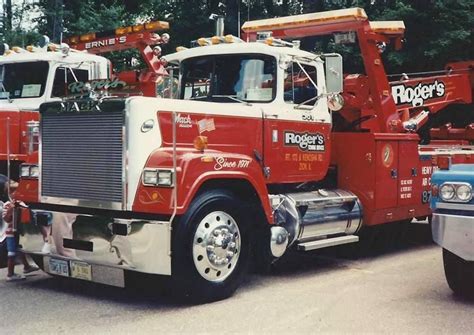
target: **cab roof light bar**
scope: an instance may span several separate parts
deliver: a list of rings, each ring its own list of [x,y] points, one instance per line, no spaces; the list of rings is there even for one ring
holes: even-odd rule
[[[357,8],[344,9],[306,14],[276,18],[250,21],[243,23],[242,30],[246,33],[253,33],[263,31],[268,31],[276,29],[285,29],[307,27],[305,26],[323,25],[329,23],[339,23],[357,21],[364,21],[369,19],[364,9],[355,7]]]
[[[73,45],[78,44],[84,42],[90,42],[100,38],[115,36],[121,36],[126,35],[131,33],[148,32],[152,32],[160,30],[164,30],[169,29],[169,23],[165,21],[153,21],[145,23],[136,25],[120,27],[113,30],[109,30],[100,32],[93,32],[68,38],[68,42]]]

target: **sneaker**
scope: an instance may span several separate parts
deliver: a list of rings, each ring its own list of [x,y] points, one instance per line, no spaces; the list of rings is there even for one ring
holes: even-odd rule
[[[34,272],[39,270],[39,267],[35,265],[30,265],[29,267],[25,268],[24,267],[23,274],[26,274]]]
[[[44,244],[41,251],[42,253],[47,254],[51,253],[51,244],[47,243],[44,243]]]
[[[18,281],[26,279],[27,278],[23,275],[18,274],[14,274],[11,276],[7,276],[6,280],[7,282]]]

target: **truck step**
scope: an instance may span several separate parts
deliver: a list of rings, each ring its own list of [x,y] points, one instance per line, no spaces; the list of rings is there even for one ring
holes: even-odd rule
[[[307,251],[324,248],[339,245],[357,242],[359,241],[359,236],[350,235],[348,236],[344,236],[325,239],[320,240],[301,243],[297,245],[297,249],[303,251]]]

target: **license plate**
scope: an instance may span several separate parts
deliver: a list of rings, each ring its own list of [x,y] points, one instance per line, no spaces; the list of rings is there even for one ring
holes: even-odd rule
[[[69,275],[69,269],[68,262],[63,260],[56,259],[50,258],[49,261],[49,272],[52,274],[68,277]]]
[[[70,262],[71,270],[71,277],[74,278],[91,281],[92,280],[92,276],[91,265],[88,264],[84,262],[72,261]]]

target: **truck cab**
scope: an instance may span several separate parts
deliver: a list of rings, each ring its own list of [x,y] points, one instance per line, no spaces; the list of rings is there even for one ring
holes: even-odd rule
[[[109,61],[103,57],[82,53],[72,52],[68,49],[53,51],[32,47],[27,50],[16,47],[11,50],[6,51],[0,58],[0,173],[7,175],[7,157],[9,153],[12,164],[10,171],[12,179],[18,179],[18,165],[26,159],[28,155],[38,148],[38,113],[40,104],[49,101],[59,101],[69,94],[68,85],[74,82],[86,82],[93,79],[103,79],[109,77]]]
[[[318,56],[291,46],[238,42],[192,48],[165,57],[166,61],[179,69],[179,99],[164,99],[148,97],[107,97],[86,102],[75,99],[41,104],[41,133],[39,202],[30,204],[37,222],[44,222],[45,212],[52,222],[51,253],[44,253],[42,236],[37,225],[25,224],[24,248],[47,272],[77,278],[79,272],[87,274],[86,280],[104,281],[93,273],[107,273],[112,285],[123,286],[127,272],[172,275],[179,281],[191,276],[214,291],[211,296],[220,297],[231,294],[249,259],[250,232],[263,225],[265,233],[275,221],[272,203],[279,212],[279,220],[288,213],[284,209],[305,202],[307,216],[301,226],[290,223],[291,243],[309,242],[323,236],[353,233],[359,228],[361,211],[356,198],[348,192],[306,193],[311,198],[278,196],[271,200],[268,189],[282,187],[297,191],[296,185],[320,181],[325,177],[329,165],[331,120],[329,106],[338,105],[336,95],[342,88],[342,63],[339,55]],[[274,253],[281,256],[290,243],[286,230],[281,227],[275,235]],[[329,202],[333,220],[320,229],[314,229],[314,224],[323,218],[314,214]],[[202,237],[194,234],[209,225],[200,215],[213,217],[210,234],[216,238],[208,240],[206,232]],[[261,213],[253,225],[251,216],[243,218],[246,204]],[[195,253],[189,255],[185,240],[196,238]],[[201,249],[207,246],[211,251],[201,264]],[[182,268],[183,263],[193,262],[193,256],[199,264]],[[269,249],[269,235],[263,245]]]
[[[450,288],[457,294],[469,297],[474,297],[474,199],[473,195],[474,175],[474,166],[470,164],[454,164],[434,172],[432,179],[432,195],[431,206],[433,210],[432,229],[433,240],[443,248],[443,259],[446,278]]]

